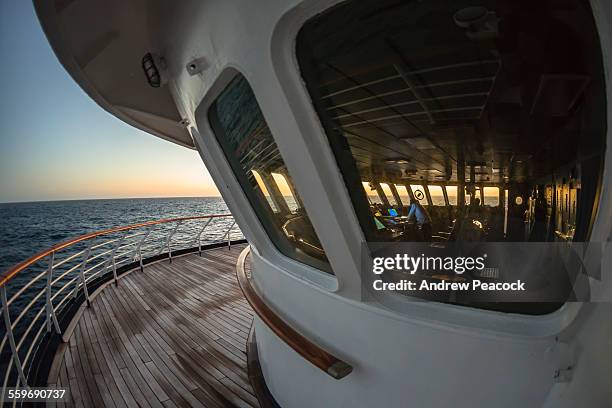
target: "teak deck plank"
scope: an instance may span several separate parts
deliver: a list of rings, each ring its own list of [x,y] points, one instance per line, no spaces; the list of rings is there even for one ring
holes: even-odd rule
[[[234,245],[230,252],[226,247],[203,251],[201,256],[191,254],[173,258],[171,262],[164,260],[145,266],[144,271],[134,270],[121,278],[118,285],[110,283],[92,300],[91,307],[85,310],[62,354],[58,354],[59,365],[47,383],[68,388],[66,400],[57,405],[69,407],[210,407],[214,408],[259,406],[247,375],[246,344],[254,313],[243,297],[234,275],[236,260],[244,245]]]

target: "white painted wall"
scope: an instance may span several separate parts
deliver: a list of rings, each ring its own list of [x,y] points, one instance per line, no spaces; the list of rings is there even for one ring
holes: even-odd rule
[[[612,388],[608,385],[612,372],[612,304],[567,305],[549,316],[520,316],[434,303],[409,303],[409,315],[398,315],[377,305],[359,302],[359,249],[363,238],[344,185],[320,125],[301,80],[294,56],[294,37],[303,22],[334,2],[316,0],[255,2],[246,0],[194,1],[177,3],[176,15],[163,36],[166,43],[162,48],[173,78],[171,85],[179,110],[197,126],[194,137],[200,153],[231,210],[253,247],[253,274],[258,291],[284,318],[308,337],[353,364],[356,370],[343,380],[334,380],[301,358],[257,320],[257,340],[265,378],[272,393],[283,407],[341,406],[488,407],[602,407],[612,405]],[[246,200],[212,134],[206,118],[207,108],[236,72],[243,73],[251,85],[337,277],[331,277],[281,255],[270,242]],[[610,79],[612,3],[606,0],[592,0],[605,49],[606,77]],[[608,241],[610,234],[612,215],[610,170],[608,166],[593,240]],[[576,352],[572,382],[555,384],[552,378],[561,358],[556,336]],[[202,75],[191,77],[186,72],[185,63],[203,56],[211,65]],[[612,138],[608,135],[607,162],[611,163]],[[599,288],[610,296],[610,284]],[[608,95],[612,95],[612,81],[608,81]]]

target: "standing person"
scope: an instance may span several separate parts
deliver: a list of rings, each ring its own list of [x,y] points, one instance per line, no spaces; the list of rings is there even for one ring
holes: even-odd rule
[[[534,223],[529,236],[529,241],[534,242],[542,242],[546,241],[547,229],[547,213],[548,205],[545,196],[545,189],[544,185],[539,185],[537,189],[534,212]]]
[[[431,224],[432,220],[426,208],[424,208],[416,199],[411,199],[408,215],[408,221],[414,216],[423,236],[423,241],[431,241],[432,233],[432,228]]]

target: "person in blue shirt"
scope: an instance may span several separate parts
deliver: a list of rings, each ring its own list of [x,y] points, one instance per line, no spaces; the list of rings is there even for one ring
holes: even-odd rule
[[[408,220],[410,220],[413,216],[422,233],[423,237],[423,241],[431,241],[432,233],[432,225],[431,227],[432,220],[426,208],[421,205],[417,200],[411,198],[408,215]]]

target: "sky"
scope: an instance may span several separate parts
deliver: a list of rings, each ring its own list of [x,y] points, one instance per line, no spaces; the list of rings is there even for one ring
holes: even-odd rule
[[[37,20],[31,1],[13,0],[0,0],[0,91],[3,95],[0,99],[0,202],[13,202],[101,198],[219,196],[218,191],[197,152],[161,139],[129,126],[105,111],[86,95],[67,74],[54,55]]]

